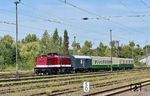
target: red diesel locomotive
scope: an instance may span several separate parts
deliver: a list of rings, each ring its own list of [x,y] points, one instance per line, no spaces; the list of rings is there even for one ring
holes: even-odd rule
[[[48,74],[46,75],[50,74],[54,74],[63,73],[65,72],[66,73],[70,73],[72,69],[71,64],[71,57],[66,55],[62,55],[54,53],[52,53],[50,54],[41,56],[37,56],[36,60],[36,64],[35,73],[40,75],[43,74]]]

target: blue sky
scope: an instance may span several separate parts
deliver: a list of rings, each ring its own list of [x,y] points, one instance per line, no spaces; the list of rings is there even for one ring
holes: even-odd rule
[[[126,44],[130,41],[134,41],[139,44],[143,47],[144,45],[149,44],[150,38],[149,39],[150,31],[150,0],[67,0],[67,2],[72,4],[78,6],[78,7],[88,11],[89,12],[84,11],[69,5],[62,2],[60,2],[64,0],[24,0],[20,1],[22,2],[19,6],[19,39],[20,39],[24,38],[27,34],[32,33],[30,34],[34,33],[38,36],[41,37],[44,31],[48,30],[49,34],[52,34],[55,29],[56,28],[57,28],[60,35],[63,36],[63,32],[66,28],[67,29],[69,34],[70,44],[72,43],[74,35],[75,36],[77,37],[77,42],[79,42],[82,46],[85,40],[93,41],[92,42],[94,47],[98,46],[99,42],[101,41],[107,44],[108,46],[109,40],[109,30],[112,29],[113,35],[113,40],[119,40],[121,45],[122,44]],[[15,25],[1,23],[5,21],[7,22],[14,23],[15,23],[15,6],[14,1],[17,1],[15,0],[0,0],[0,29],[1,35],[0,33],[1,38],[4,35],[8,34],[14,37],[15,37]],[[58,21],[62,23],[51,22],[47,21],[48,19],[54,21]],[[88,17],[89,19],[85,21],[81,19],[85,17]],[[143,1],[148,5],[146,5],[141,1]],[[140,18],[135,16],[140,15]],[[147,39],[148,43],[145,43]],[[142,17],[141,15],[146,15]]]

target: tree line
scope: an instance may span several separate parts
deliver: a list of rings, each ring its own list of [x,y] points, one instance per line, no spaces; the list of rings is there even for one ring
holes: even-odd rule
[[[37,37],[36,34],[29,34],[24,38],[18,41],[18,48],[19,68],[22,69],[33,69],[36,62],[36,56],[41,55],[46,55],[49,53],[56,53],[70,55],[79,55],[98,56],[105,56],[109,57],[110,55],[110,44],[112,47],[112,55],[113,57],[130,58],[134,58],[136,62],[137,60],[138,62],[138,58],[146,54],[146,47],[147,47],[147,51],[149,54],[150,50],[150,46],[145,46],[142,49],[139,44],[135,44],[134,41],[130,41],[129,44],[123,45],[117,45],[116,47],[116,41],[112,41],[109,45],[107,45],[102,42],[100,42],[98,46],[96,48],[92,48],[93,46],[92,42],[87,40],[85,41],[83,46],[81,46],[79,42],[73,41],[71,44],[69,41],[69,38],[67,30],[64,30],[64,32],[63,37],[58,34],[58,30],[56,28],[51,36],[47,30],[46,29],[41,38]],[[15,42],[13,37],[9,35],[6,35],[0,38],[0,68],[2,69],[9,68],[13,68],[15,67],[16,53]],[[73,48],[69,48],[69,43],[72,47]]]

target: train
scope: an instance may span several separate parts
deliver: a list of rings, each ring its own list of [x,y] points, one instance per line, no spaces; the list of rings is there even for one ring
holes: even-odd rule
[[[112,68],[114,70],[129,69],[133,69],[134,67],[134,60],[130,58],[124,58],[112,57],[112,59],[109,57],[91,56],[73,55],[66,55],[54,53],[49,53],[48,55],[44,55],[38,56],[36,58],[36,64],[34,70],[37,75],[45,74],[46,75],[54,74],[67,73],[85,72],[93,72],[103,70],[110,70]]]

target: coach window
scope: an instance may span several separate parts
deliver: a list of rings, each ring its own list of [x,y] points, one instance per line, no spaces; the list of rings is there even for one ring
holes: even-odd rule
[[[120,59],[120,62],[119,60],[120,64],[122,63]]]
[[[108,61],[106,61],[106,64],[108,64]]]
[[[83,60],[81,58],[80,63],[81,64],[83,64]]]

